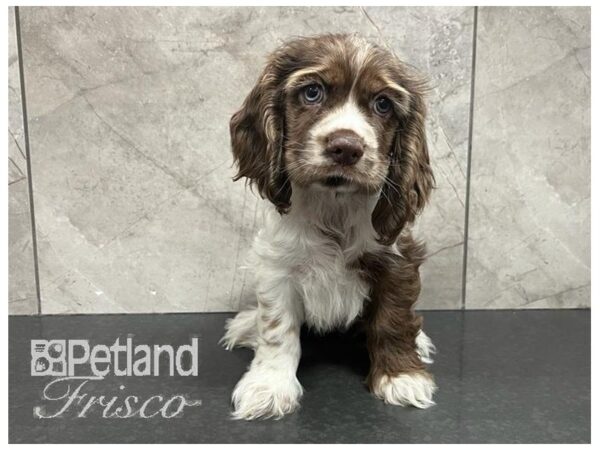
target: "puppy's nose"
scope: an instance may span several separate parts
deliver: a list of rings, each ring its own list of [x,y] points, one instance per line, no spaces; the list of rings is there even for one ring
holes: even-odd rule
[[[333,133],[328,137],[327,144],[325,150],[325,154],[335,162],[343,166],[348,166],[356,164],[364,154],[364,147],[361,139],[354,132],[342,130],[341,131]]]

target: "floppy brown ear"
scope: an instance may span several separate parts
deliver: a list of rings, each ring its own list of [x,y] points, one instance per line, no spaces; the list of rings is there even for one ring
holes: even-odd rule
[[[283,154],[284,128],[283,117],[284,117],[283,102],[278,87],[279,83],[275,68],[275,61],[271,60],[264,70],[258,82],[246,98],[240,110],[233,115],[230,121],[230,134],[233,156],[238,169],[233,181],[246,177],[251,184],[256,186],[261,197],[269,199],[277,208],[281,212],[285,212],[290,205],[291,187],[284,167]]]
[[[390,156],[390,165],[386,182],[372,215],[372,221],[374,228],[379,234],[379,241],[386,245],[393,244],[405,225],[413,221],[425,205],[435,182],[431,168],[426,138],[425,121],[426,110],[422,94],[414,89],[411,93],[409,114],[401,119],[395,137]]]

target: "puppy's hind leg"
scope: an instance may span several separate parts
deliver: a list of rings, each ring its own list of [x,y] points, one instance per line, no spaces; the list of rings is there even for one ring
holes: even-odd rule
[[[257,317],[258,311],[256,307],[251,309],[239,312],[235,317],[227,320],[225,327],[226,331],[225,335],[221,338],[220,342],[228,351],[236,347],[246,347],[255,349],[257,345],[258,332],[257,325]]]
[[[426,335],[422,329],[418,333],[416,337],[415,342],[417,349],[417,353],[422,362],[426,364],[433,364],[433,357],[432,355],[436,353],[436,348],[430,338]]]

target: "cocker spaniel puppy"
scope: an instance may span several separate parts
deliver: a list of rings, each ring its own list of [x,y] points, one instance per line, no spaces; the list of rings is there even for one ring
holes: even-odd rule
[[[296,376],[301,353],[300,330],[303,323],[320,332],[347,327],[359,320],[364,327],[371,364],[367,382],[373,394],[388,403],[426,408],[433,404],[434,380],[424,367],[435,348],[421,329],[422,320],[413,310],[420,291],[419,267],[424,257],[424,247],[413,240],[408,227],[425,205],[434,183],[426,144],[423,83],[389,51],[350,35],[325,35],[289,41],[272,54],[258,82],[229,122],[233,154],[239,170],[234,180],[246,178],[273,206],[253,244],[257,307],[241,312],[228,322],[224,340],[226,347],[245,346],[255,349],[254,360],[233,391],[234,418],[247,419],[280,417],[297,409],[303,390]]]

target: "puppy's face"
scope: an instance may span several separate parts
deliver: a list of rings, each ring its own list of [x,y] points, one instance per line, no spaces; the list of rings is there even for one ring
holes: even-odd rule
[[[295,40],[284,44],[272,54],[259,80],[245,100],[241,109],[232,116],[230,127],[233,154],[239,170],[235,180],[245,177],[258,188],[259,193],[271,201],[282,214],[290,208],[292,186],[296,186],[380,195],[372,215],[372,222],[383,243],[392,243],[406,223],[413,221],[426,202],[434,181],[429,162],[425,131],[425,108],[422,96],[423,84],[406,66],[387,50],[349,35],[324,35]]]
[[[285,169],[294,183],[301,186],[312,186],[339,191],[362,191],[374,194],[381,189],[387,177],[392,156],[395,133],[408,107],[409,93],[394,81],[386,54],[364,43],[358,44],[351,40],[344,46],[332,49],[322,46],[304,54],[303,68],[290,75],[284,86],[286,135],[284,153]]]

